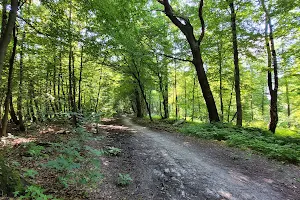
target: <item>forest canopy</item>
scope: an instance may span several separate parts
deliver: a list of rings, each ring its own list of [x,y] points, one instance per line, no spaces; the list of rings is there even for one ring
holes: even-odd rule
[[[24,130],[32,122],[48,120],[56,116],[68,113],[72,117],[74,126],[80,114],[95,112],[105,116],[111,116],[120,113],[134,113],[138,117],[148,116],[151,120],[154,117],[184,119],[193,121],[233,123],[239,125],[267,128],[273,132],[278,127],[295,131],[299,129],[300,106],[299,87],[300,60],[299,55],[299,34],[300,20],[299,1],[287,0],[196,0],[182,1],[154,0],[150,1],[94,0],[3,0],[1,6],[0,77],[1,135],[7,135],[6,128],[9,120],[17,124],[20,130]]]

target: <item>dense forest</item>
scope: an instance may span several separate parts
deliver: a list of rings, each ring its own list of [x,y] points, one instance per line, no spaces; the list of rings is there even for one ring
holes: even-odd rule
[[[7,121],[11,118],[23,131],[29,121],[44,121],[59,113],[101,112],[105,115],[111,115],[118,112],[133,111],[140,117],[148,114],[150,119],[154,116],[182,118],[193,120],[231,122],[240,125],[267,127],[274,133],[277,126],[297,128],[299,124],[297,119],[300,115],[298,105],[299,52],[299,4],[295,1],[206,1],[189,1],[185,2],[153,1],[126,2],[116,1],[4,1],[2,3],[1,54],[0,61],[1,91],[2,135],[6,134]]]
[[[0,95],[1,136],[7,137],[15,125],[18,132],[25,132],[36,124],[49,122],[62,117],[68,117],[73,126],[77,127],[83,117],[96,113],[103,118],[126,114],[134,114],[138,118],[147,118],[151,121],[158,119],[170,119],[201,123],[214,123],[219,122],[239,127],[256,127],[278,134],[299,138],[300,96],[300,2],[293,0],[179,0],[128,0],[1,0],[0,73]]]

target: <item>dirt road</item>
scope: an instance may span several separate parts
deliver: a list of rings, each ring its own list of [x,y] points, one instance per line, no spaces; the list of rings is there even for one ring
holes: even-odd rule
[[[108,121],[101,128],[107,135],[108,141],[107,145],[121,148],[123,151],[122,155],[116,158],[103,158],[103,170],[107,176],[100,188],[95,193],[94,199],[150,199],[157,200],[161,199],[180,200],[190,199],[201,200],[215,200],[219,199],[238,200],[300,200],[300,168],[292,165],[284,165],[253,154],[228,147],[216,142],[203,141],[197,139],[176,134],[152,130],[132,123],[131,120],[126,118],[121,121]],[[134,180],[132,184],[124,188],[118,187],[115,183],[116,177],[119,172],[129,173]]]

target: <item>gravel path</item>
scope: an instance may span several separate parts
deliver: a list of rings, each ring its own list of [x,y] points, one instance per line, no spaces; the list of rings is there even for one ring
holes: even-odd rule
[[[205,141],[172,133],[149,129],[135,124],[129,118],[125,118],[121,121],[101,127],[107,132],[109,140],[109,145],[113,145],[122,149],[123,151],[122,155],[116,159],[108,158],[103,170],[112,175],[107,177],[106,182],[99,188],[103,191],[103,196],[98,196],[97,199],[150,199],[157,200],[161,199],[180,200],[190,199],[201,200],[215,200],[219,199],[238,200],[300,200],[300,168],[292,165],[284,165],[279,163],[251,153],[232,148],[228,148],[221,143]],[[128,173],[133,177],[134,181],[131,185],[125,188],[118,187],[113,185],[114,175],[118,171],[123,171]]]

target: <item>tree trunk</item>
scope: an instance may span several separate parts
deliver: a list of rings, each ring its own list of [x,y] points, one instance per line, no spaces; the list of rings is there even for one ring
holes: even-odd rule
[[[147,97],[145,92],[144,87],[140,79],[140,78],[139,74],[138,76],[134,75],[135,76],[139,86],[142,96],[146,105],[146,106],[150,120],[153,121],[151,113],[151,109],[149,104],[147,100]]]
[[[195,111],[195,92],[196,80],[196,76],[194,76],[193,83],[193,89],[192,94],[193,92],[192,96],[193,94],[192,99],[192,121],[194,121]]]
[[[11,98],[12,92],[12,87],[13,71],[15,56],[16,55],[17,43],[16,29],[14,27],[13,29],[13,37],[14,39],[13,48],[10,60],[9,61],[9,71],[8,80],[6,97],[4,105],[5,109],[3,118],[2,119],[2,124],[0,136],[7,136],[8,115],[9,111],[9,103]]]
[[[58,105],[58,101],[57,90],[56,91],[57,87],[57,67],[56,62],[57,64],[56,52],[54,58],[54,63],[53,78],[53,87],[54,103],[54,110],[55,110],[54,114],[56,115],[56,113],[57,113],[59,109]]]
[[[251,107],[251,121],[255,120],[254,119],[254,115],[253,104],[254,99],[253,98],[253,94],[251,94],[250,109]]]
[[[163,98],[163,102],[164,114],[164,118],[167,119],[169,118],[169,97],[168,93],[169,89],[168,86],[169,88],[168,82],[168,78],[166,78],[164,93]]]
[[[188,109],[187,100],[187,82],[185,77],[185,88],[184,86],[185,92],[184,90],[185,95],[184,93],[185,99],[185,121],[187,118],[187,107]]]
[[[240,82],[240,77],[239,62],[238,47],[237,36],[236,19],[236,15],[233,0],[230,0],[233,2],[229,3],[229,4],[231,11],[231,21],[232,33],[233,49],[234,57],[235,75],[235,89],[236,97],[237,115],[237,126],[242,126],[242,106],[241,101]]]
[[[202,90],[203,96],[205,100],[207,108],[209,114],[209,118],[211,122],[215,122],[220,121],[218,113],[213,95],[211,91],[209,83],[204,68],[203,60],[202,59],[201,50],[200,46],[205,34],[205,25],[203,17],[203,4],[204,6],[203,0],[200,0],[199,9],[199,17],[201,24],[201,34],[198,40],[195,37],[194,33],[194,29],[189,20],[185,17],[178,17],[174,12],[168,0],[158,0],[158,2],[164,5],[165,11],[166,16],[180,29],[185,36],[190,46],[192,52],[193,58],[193,63],[196,69],[198,80]]]
[[[8,46],[10,42],[12,33],[14,28],[17,14],[18,6],[18,0],[11,0],[11,8],[8,21],[6,25],[6,27],[3,33],[3,36],[1,36],[0,41],[0,83],[1,85],[2,74],[4,62]]]
[[[97,112],[99,101],[100,96],[101,88],[102,74],[103,76],[102,71],[102,67],[100,71],[100,76],[99,80],[98,87],[97,99],[95,107],[94,112]]]
[[[2,24],[1,29],[1,38],[3,37],[5,29],[6,29],[7,19],[7,12],[6,8],[7,4],[7,0],[2,0],[2,22],[1,26]]]
[[[49,119],[50,109],[49,110],[50,101],[48,95],[47,98],[45,102],[45,115],[44,115],[46,119]],[[46,94],[50,93],[48,92],[49,84],[49,69],[47,66],[46,81]],[[42,118],[37,114],[37,116],[40,120]],[[36,102],[36,98],[34,98],[35,103]]]
[[[78,109],[80,112],[82,108],[81,107],[82,96],[81,95],[81,85],[82,79],[83,63],[83,48],[84,48],[82,45],[81,50],[81,54],[80,69],[79,81],[78,86]]]
[[[178,120],[179,114],[178,102],[177,87],[177,66],[175,62],[175,70],[174,83],[175,99],[175,110],[176,120]]]
[[[11,93],[10,96],[10,101],[9,99],[10,103],[9,101],[10,105],[10,115],[12,120],[17,126],[21,124],[20,123],[15,112],[13,104],[12,95]]]
[[[72,109],[73,107],[73,112],[77,112],[76,99],[76,83],[75,68],[75,59],[74,52],[72,52],[72,80],[73,94],[72,92],[73,97],[72,95],[73,102]]]
[[[262,97],[261,108],[262,116],[264,119],[265,108],[264,110],[265,102],[265,83],[262,88]]]
[[[76,114],[75,96],[75,87],[74,82],[75,84],[74,69],[74,57],[72,49],[72,34],[71,30],[72,20],[72,1],[70,1],[69,8],[69,63],[68,67],[69,73],[69,109],[72,113],[72,124],[75,128],[77,125],[77,118],[75,112]]]
[[[20,52],[20,58],[19,75],[19,87],[17,103],[17,110],[19,121],[19,130],[23,132],[24,130],[25,132],[25,127],[24,125],[22,109],[23,107],[22,103],[23,99],[23,59],[24,49],[25,33],[25,29],[22,34],[22,38]]]
[[[231,92],[230,99],[228,107],[228,108],[227,122],[229,123],[230,121],[231,108],[233,95],[234,86],[234,82],[233,81]]]
[[[165,119],[169,118],[168,100],[168,80],[167,82],[166,80],[164,84],[164,78],[166,78],[160,73],[156,74],[158,75],[160,90],[162,97],[163,101],[163,105],[164,113],[162,116],[162,119]],[[160,106],[161,108],[161,105]]]
[[[222,74],[223,62],[222,51],[223,47],[222,40],[219,41],[218,50],[219,67],[219,95],[220,101],[221,117],[220,115],[221,121],[224,121],[224,112],[223,95],[223,87]]]
[[[75,105],[73,94],[73,78],[72,63],[72,59],[73,55],[72,50],[72,46],[70,46],[69,59],[69,65],[68,70],[69,68],[69,110],[73,113],[71,114],[72,116],[72,123],[74,127],[77,125],[77,121],[75,113],[77,111],[74,109]]]
[[[33,122],[36,122],[37,120],[37,118],[36,118],[33,106],[34,105],[33,98],[34,98],[33,93],[34,92],[32,80],[30,80],[29,85],[28,92],[29,100],[29,104],[26,106],[29,107],[29,113]]]
[[[135,95],[136,109],[136,113],[138,118],[143,118],[142,106],[139,92],[137,88],[135,88]]]
[[[287,109],[288,125],[289,128],[291,125],[290,119],[291,113],[291,106],[290,101],[289,90],[289,86],[287,78],[285,81],[286,91],[286,95]]]
[[[278,67],[277,58],[274,41],[273,32],[273,27],[268,9],[266,8],[264,0],[261,0],[262,6],[266,16],[265,33],[265,39],[267,51],[268,59],[268,85],[271,98],[270,103],[270,117],[269,130],[273,133],[275,133],[278,121],[278,107],[277,103],[278,99],[278,87],[279,83],[278,78]],[[274,89],[273,86],[272,75],[272,71],[274,71]],[[273,70],[272,67],[272,62],[273,64]]]

